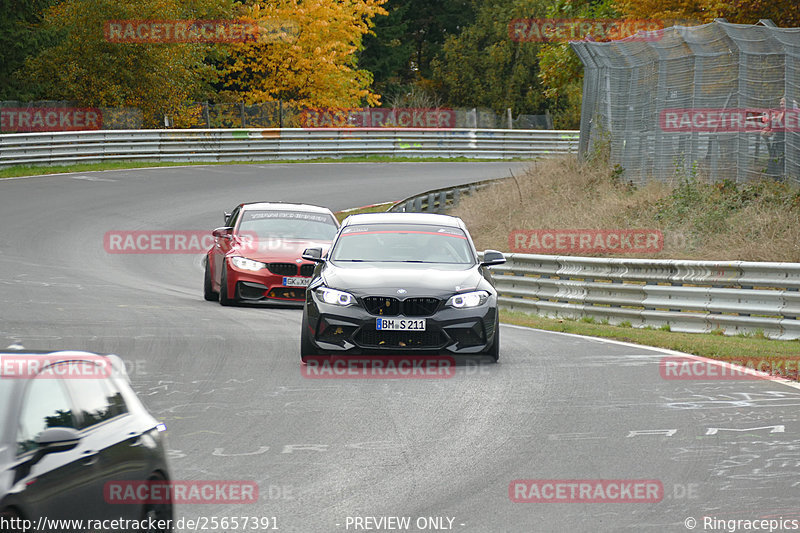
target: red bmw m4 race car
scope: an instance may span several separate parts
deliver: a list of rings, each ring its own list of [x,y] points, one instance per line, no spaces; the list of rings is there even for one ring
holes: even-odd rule
[[[223,306],[238,303],[264,303],[282,306],[302,306],[305,300],[305,289],[312,276],[316,263],[301,259],[302,251],[310,247],[322,247],[326,252],[339,227],[337,219],[329,209],[312,205],[261,202],[240,204],[230,213],[225,213],[225,226],[213,230],[214,243],[205,256],[204,299],[211,301],[219,301]]]

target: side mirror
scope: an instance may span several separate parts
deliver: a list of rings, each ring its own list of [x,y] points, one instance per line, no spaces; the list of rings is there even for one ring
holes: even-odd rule
[[[317,263],[325,262],[322,256],[322,248],[308,248],[303,251],[302,256],[303,259]]]
[[[225,212],[224,212],[224,218],[223,222],[227,224],[229,217],[230,219],[231,213]]]
[[[485,250],[483,256],[483,260],[481,266],[485,267],[498,265],[506,263],[506,259],[502,253],[498,251],[494,250]]]
[[[74,449],[79,443],[81,439],[80,433],[75,428],[61,427],[54,427],[44,430],[36,439],[36,443],[38,447],[36,455],[40,458],[50,453],[68,451]]]
[[[216,238],[223,238],[227,239],[231,238],[233,231],[233,227],[220,227],[213,230],[212,235]]]

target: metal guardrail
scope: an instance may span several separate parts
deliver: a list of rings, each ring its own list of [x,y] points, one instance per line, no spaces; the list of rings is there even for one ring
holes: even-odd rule
[[[502,308],[545,316],[575,318],[590,317],[616,324],[628,322],[635,327],[659,327],[668,325],[671,331],[690,332],[707,332],[721,330],[728,335],[761,331],[768,337],[780,339],[800,339],[800,263],[729,262],[603,258],[516,254],[506,254],[508,263],[492,268],[499,293],[499,302]]]
[[[471,195],[501,181],[506,178],[500,178],[475,182],[459,186],[431,190],[414,196],[409,197],[392,205],[387,211],[391,212],[438,213],[444,214],[449,209],[458,205],[461,197]]]
[[[668,327],[673,331],[698,333],[720,330],[729,335],[762,331],[766,336],[779,339],[800,339],[800,263],[754,262],[735,261],[731,262],[606,258],[517,254],[506,254],[507,263],[493,268],[501,308],[544,316],[575,318],[590,317],[616,324],[628,322],[634,327]],[[471,194],[501,180],[487,180],[456,187],[432,190],[397,202],[388,210],[399,212],[429,212],[442,213],[456,204],[461,196]]]
[[[577,131],[545,130],[429,129],[347,128],[321,128],[317,129],[165,130],[121,130],[12,134],[0,135],[0,167],[14,165],[45,165],[129,160],[167,162],[219,162],[279,159],[310,159],[324,157],[364,156],[427,157],[460,157],[497,159],[524,158],[576,152],[579,136]]]

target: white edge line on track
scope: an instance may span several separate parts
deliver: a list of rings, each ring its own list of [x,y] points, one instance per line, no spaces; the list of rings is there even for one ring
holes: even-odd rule
[[[63,173],[55,173],[23,176],[0,178],[0,182],[14,180],[34,178],[40,178],[56,176],[67,176],[80,175],[94,173],[123,172],[162,169],[185,168],[204,168],[216,165],[176,165],[174,166],[165,166],[143,167],[124,169],[87,170],[87,171]]]
[[[796,382],[738,365],[705,357],[685,353],[663,348],[653,347],[609,339],[564,332],[550,331],[512,324],[501,323],[502,326],[507,327],[556,335],[575,337],[582,339],[588,339],[605,343],[655,351],[661,353],[703,362],[707,364],[711,364],[743,374],[747,374],[759,377],[763,379],[775,382],[800,390],[800,383]],[[696,381],[715,381],[713,380],[693,380]]]

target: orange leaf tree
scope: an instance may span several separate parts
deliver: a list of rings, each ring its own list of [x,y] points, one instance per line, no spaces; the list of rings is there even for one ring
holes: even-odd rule
[[[667,26],[674,22],[679,23],[704,23],[713,21],[716,17],[722,17],[733,23],[753,24],[762,19],[770,19],[780,27],[800,27],[800,3],[795,0],[617,0],[617,7],[628,16],[634,18],[647,18],[664,19]]]
[[[253,0],[244,18],[263,28],[258,38],[252,41],[233,45],[231,60],[222,69],[228,99],[256,103],[284,100],[303,106],[316,107],[353,107],[379,104],[380,96],[371,92],[372,73],[357,68],[357,52],[361,49],[363,36],[370,31],[374,15],[387,14],[381,6],[387,0]]]

